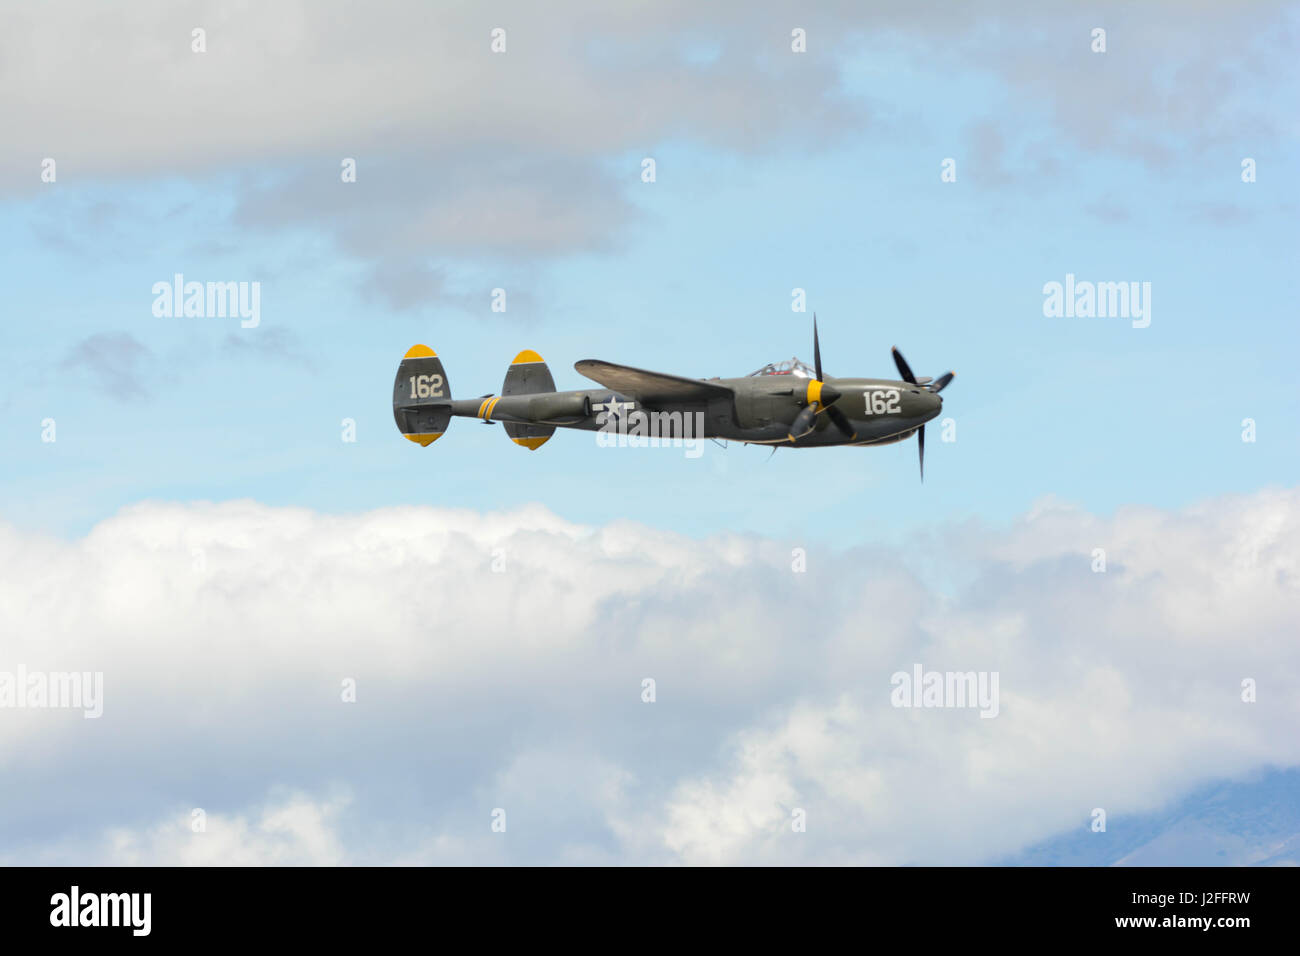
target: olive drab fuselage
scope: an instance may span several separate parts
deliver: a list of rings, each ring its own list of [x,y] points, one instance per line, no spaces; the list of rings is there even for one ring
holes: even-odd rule
[[[637,397],[607,389],[586,389],[551,393],[541,396],[488,396],[450,401],[451,415],[490,422],[535,423],[588,431],[640,431],[649,436],[665,438],[705,438],[796,447],[881,444],[906,438],[920,425],[936,417],[942,409],[942,397],[903,382],[877,379],[826,379],[844,393],[836,404],[852,422],[856,438],[841,435],[824,416],[819,416],[812,432],[791,441],[787,429],[804,406],[802,380],[768,381],[747,377],[705,380],[733,389],[734,401],[722,396],[696,401],[640,401]]]
[[[887,444],[917,435],[923,470],[925,424],[939,415],[944,404],[940,392],[954,377],[950,371],[936,380],[917,378],[895,348],[894,357],[901,379],[834,377],[820,375],[820,352],[814,328],[815,369],[794,358],[743,377],[695,379],[594,360],[575,362],[575,369],[602,387],[558,392],[542,356],[528,349],[519,353],[509,367],[500,393],[455,399],[440,359],[428,346],[413,346],[400,364],[394,385],[393,408],[398,429],[410,440],[426,446],[442,435],[452,417],[476,418],[486,423],[502,423],[513,442],[534,450],[547,441],[558,427],[661,439],[714,439],[792,448]]]

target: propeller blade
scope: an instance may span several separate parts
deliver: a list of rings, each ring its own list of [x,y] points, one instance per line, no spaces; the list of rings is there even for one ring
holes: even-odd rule
[[[788,436],[792,442],[797,440],[807,434],[813,429],[818,408],[817,403],[813,402],[801,409],[791,426]]]
[[[816,377],[818,381],[823,381],[822,367],[821,362],[819,346],[819,339],[817,330],[816,315],[814,312],[814,364]]]
[[[828,405],[825,409],[826,413],[836,427],[846,436],[851,439],[856,439],[857,435],[846,415],[838,408],[833,405]]]
[[[911,384],[917,384],[916,379],[910,367],[898,349],[895,347],[891,349],[894,361],[902,379]]]
[[[941,392],[953,379],[956,373],[949,371],[937,379],[930,387],[933,392]]]
[[[918,431],[918,445],[921,481],[923,482],[924,478],[924,459],[925,437],[925,426],[921,425]]]

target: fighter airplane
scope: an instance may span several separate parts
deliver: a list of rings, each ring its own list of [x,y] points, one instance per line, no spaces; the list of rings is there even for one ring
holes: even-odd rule
[[[925,423],[941,414],[943,400],[940,393],[954,378],[952,370],[935,379],[915,376],[897,347],[891,351],[900,379],[826,377],[823,372],[815,317],[812,368],[796,359],[765,366],[745,377],[693,379],[596,360],[579,360],[574,369],[604,387],[556,392],[553,377],[540,355],[528,349],[518,353],[507,370],[501,392],[470,399],[453,399],[442,362],[430,347],[418,344],[408,351],[399,366],[394,384],[393,411],[398,430],[408,439],[426,447],[443,434],[453,416],[500,422],[515,444],[536,450],[559,428],[614,431],[664,439],[717,439],[788,448],[885,445],[917,436],[922,481],[924,476]]]

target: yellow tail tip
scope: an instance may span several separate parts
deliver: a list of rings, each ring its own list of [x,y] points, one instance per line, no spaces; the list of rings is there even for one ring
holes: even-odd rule
[[[547,441],[551,436],[516,438],[511,439],[518,445],[525,447],[531,450],[535,450]]]
[[[426,447],[442,435],[442,431],[437,433],[409,433],[404,436],[411,441]]]
[[[404,357],[408,359],[413,358],[419,358],[436,357],[436,352],[426,345],[418,344],[408,350]]]
[[[519,352],[511,362],[512,365],[531,363],[541,363],[544,361],[538,353],[532,350],[525,349]]]

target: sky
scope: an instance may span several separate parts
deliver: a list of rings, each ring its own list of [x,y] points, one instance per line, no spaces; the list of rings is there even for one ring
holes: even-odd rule
[[[5,728],[0,764],[30,795],[5,795],[0,860],[73,859],[88,846],[142,860],[359,862],[358,837],[383,862],[969,862],[1006,857],[1087,817],[1089,779],[1138,813],[1220,776],[1294,763],[1295,680],[1249,718],[1183,700],[1217,671],[1236,706],[1241,678],[1295,676],[1300,659],[1284,638],[1297,608],[1297,330],[1297,16],[1284,4],[684,3],[651,4],[340,3],[139,3],[109,15],[90,3],[0,4],[0,263],[7,303],[0,329],[0,660],[107,670],[105,730],[32,713]],[[392,375],[411,344],[436,348],[456,398],[494,393],[518,350],[540,351],[562,389],[588,386],[572,364],[589,357],[693,377],[741,375],[794,354],[810,362],[815,311],[828,375],[889,377],[896,345],[920,375],[956,371],[920,482],[914,441],[876,449],[610,449],[563,430],[536,452],[463,418],[427,449],[400,439],[388,404]],[[1003,676],[1004,712],[991,722],[917,712],[876,735],[890,674],[927,652]],[[260,283],[260,320],[156,316],[154,283],[186,280]],[[1149,320],[1045,316],[1045,285],[1067,278],[1149,287]],[[842,825],[792,848],[768,824],[811,792]],[[467,821],[532,792],[551,795],[519,815],[548,825],[498,842]],[[956,780],[942,826],[926,831],[912,784],[941,772]],[[103,774],[105,799],[88,809],[66,790],[70,761]],[[361,673],[362,697],[388,701],[361,719],[335,701],[339,680]],[[683,680],[670,707],[640,701],[644,669]],[[221,838],[193,847],[187,813],[207,794]],[[1018,821],[977,834],[972,821],[1010,805]],[[1081,725],[1112,736],[1089,763]],[[1160,761],[1142,784],[1124,774]],[[1073,752],[1080,774],[1053,772]]]

